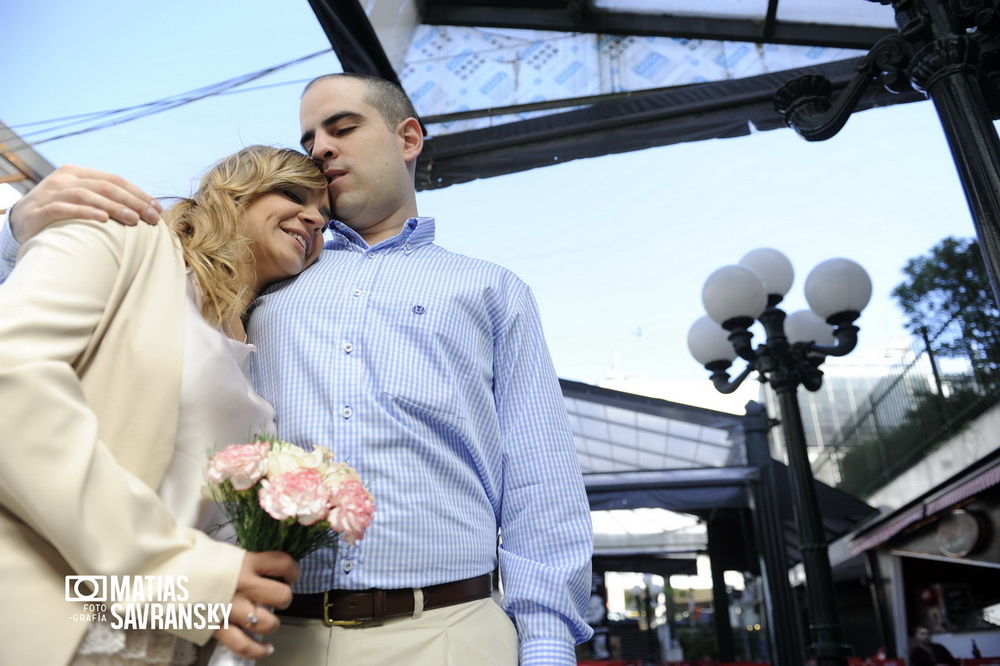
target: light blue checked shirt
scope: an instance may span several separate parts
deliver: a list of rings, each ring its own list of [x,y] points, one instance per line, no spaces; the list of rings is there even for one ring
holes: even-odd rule
[[[277,408],[279,437],[302,444],[324,444],[357,469],[375,496],[376,517],[362,542],[320,553],[304,562],[299,592],[345,589],[420,587],[472,577],[495,570],[498,555],[506,611],[515,619],[523,666],[576,664],[574,645],[593,633],[582,617],[590,598],[592,534],[588,504],[561,393],[543,336],[535,302],[527,286],[505,268],[446,251],[433,243],[434,221],[416,217],[395,237],[370,247],[353,231],[337,222],[318,263],[296,278],[275,285],[259,298],[248,325],[249,339],[259,347],[252,366],[255,388]],[[19,247],[5,224],[0,236],[0,272],[8,272]]]
[[[535,303],[528,287],[507,269],[447,251],[434,244],[434,220],[414,217],[399,235],[371,247],[353,230],[337,222],[318,263],[294,279],[275,285],[259,298],[247,331],[258,351],[252,367],[256,389],[277,408],[279,437],[303,444],[324,444],[357,469],[375,496],[376,516],[364,539],[355,546],[322,552],[304,562],[299,591],[419,587],[469,578],[492,571],[499,561],[505,608],[514,618],[521,641],[521,664],[576,664],[574,645],[592,634],[582,617],[590,596],[592,537],[589,508],[560,388],[545,344]]]

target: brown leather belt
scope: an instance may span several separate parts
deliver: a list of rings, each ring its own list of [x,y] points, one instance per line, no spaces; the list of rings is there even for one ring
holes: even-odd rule
[[[321,593],[295,594],[289,608],[277,611],[279,615],[322,620],[329,626],[356,626],[371,622],[380,622],[389,618],[412,615],[414,611],[414,590],[410,588],[397,589],[372,589],[360,591],[344,590],[331,590]],[[492,575],[488,573],[480,576],[459,581],[435,585],[422,588],[424,610],[430,610],[487,598],[493,592]]]

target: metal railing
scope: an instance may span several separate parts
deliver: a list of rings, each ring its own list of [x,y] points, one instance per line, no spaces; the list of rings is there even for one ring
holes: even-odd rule
[[[1000,353],[994,332],[982,333],[970,328],[960,317],[956,317],[931,336],[925,331],[898,363],[878,382],[860,408],[841,426],[837,434],[812,462],[815,478],[865,499],[921,460],[964,426],[1000,400]]]

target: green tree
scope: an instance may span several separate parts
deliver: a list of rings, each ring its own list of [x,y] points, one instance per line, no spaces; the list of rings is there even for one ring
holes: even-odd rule
[[[946,441],[948,437],[995,404],[1000,396],[1000,313],[993,296],[977,240],[946,238],[932,248],[928,255],[910,259],[902,270],[907,279],[891,292],[907,319],[907,326],[915,335],[925,335],[934,358],[951,358],[966,362],[936,364],[941,390],[929,386],[922,378],[926,365],[912,373],[919,356],[897,375],[888,376],[872,396],[872,410],[858,415],[838,437],[841,478],[838,488],[866,498]],[[891,393],[898,388],[907,392],[903,413],[899,415],[900,401]]]
[[[923,329],[935,340],[934,349],[939,356],[968,358],[979,380],[997,376],[997,359],[1000,355],[1000,312],[992,292],[978,242],[974,239],[958,239],[949,236],[933,247],[927,255],[910,259],[902,270],[907,279],[891,292],[907,318],[907,327],[916,335]]]

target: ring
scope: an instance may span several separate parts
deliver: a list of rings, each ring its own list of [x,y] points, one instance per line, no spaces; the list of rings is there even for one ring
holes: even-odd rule
[[[259,618],[252,612],[247,614],[244,624],[247,629],[251,629],[259,623]]]

